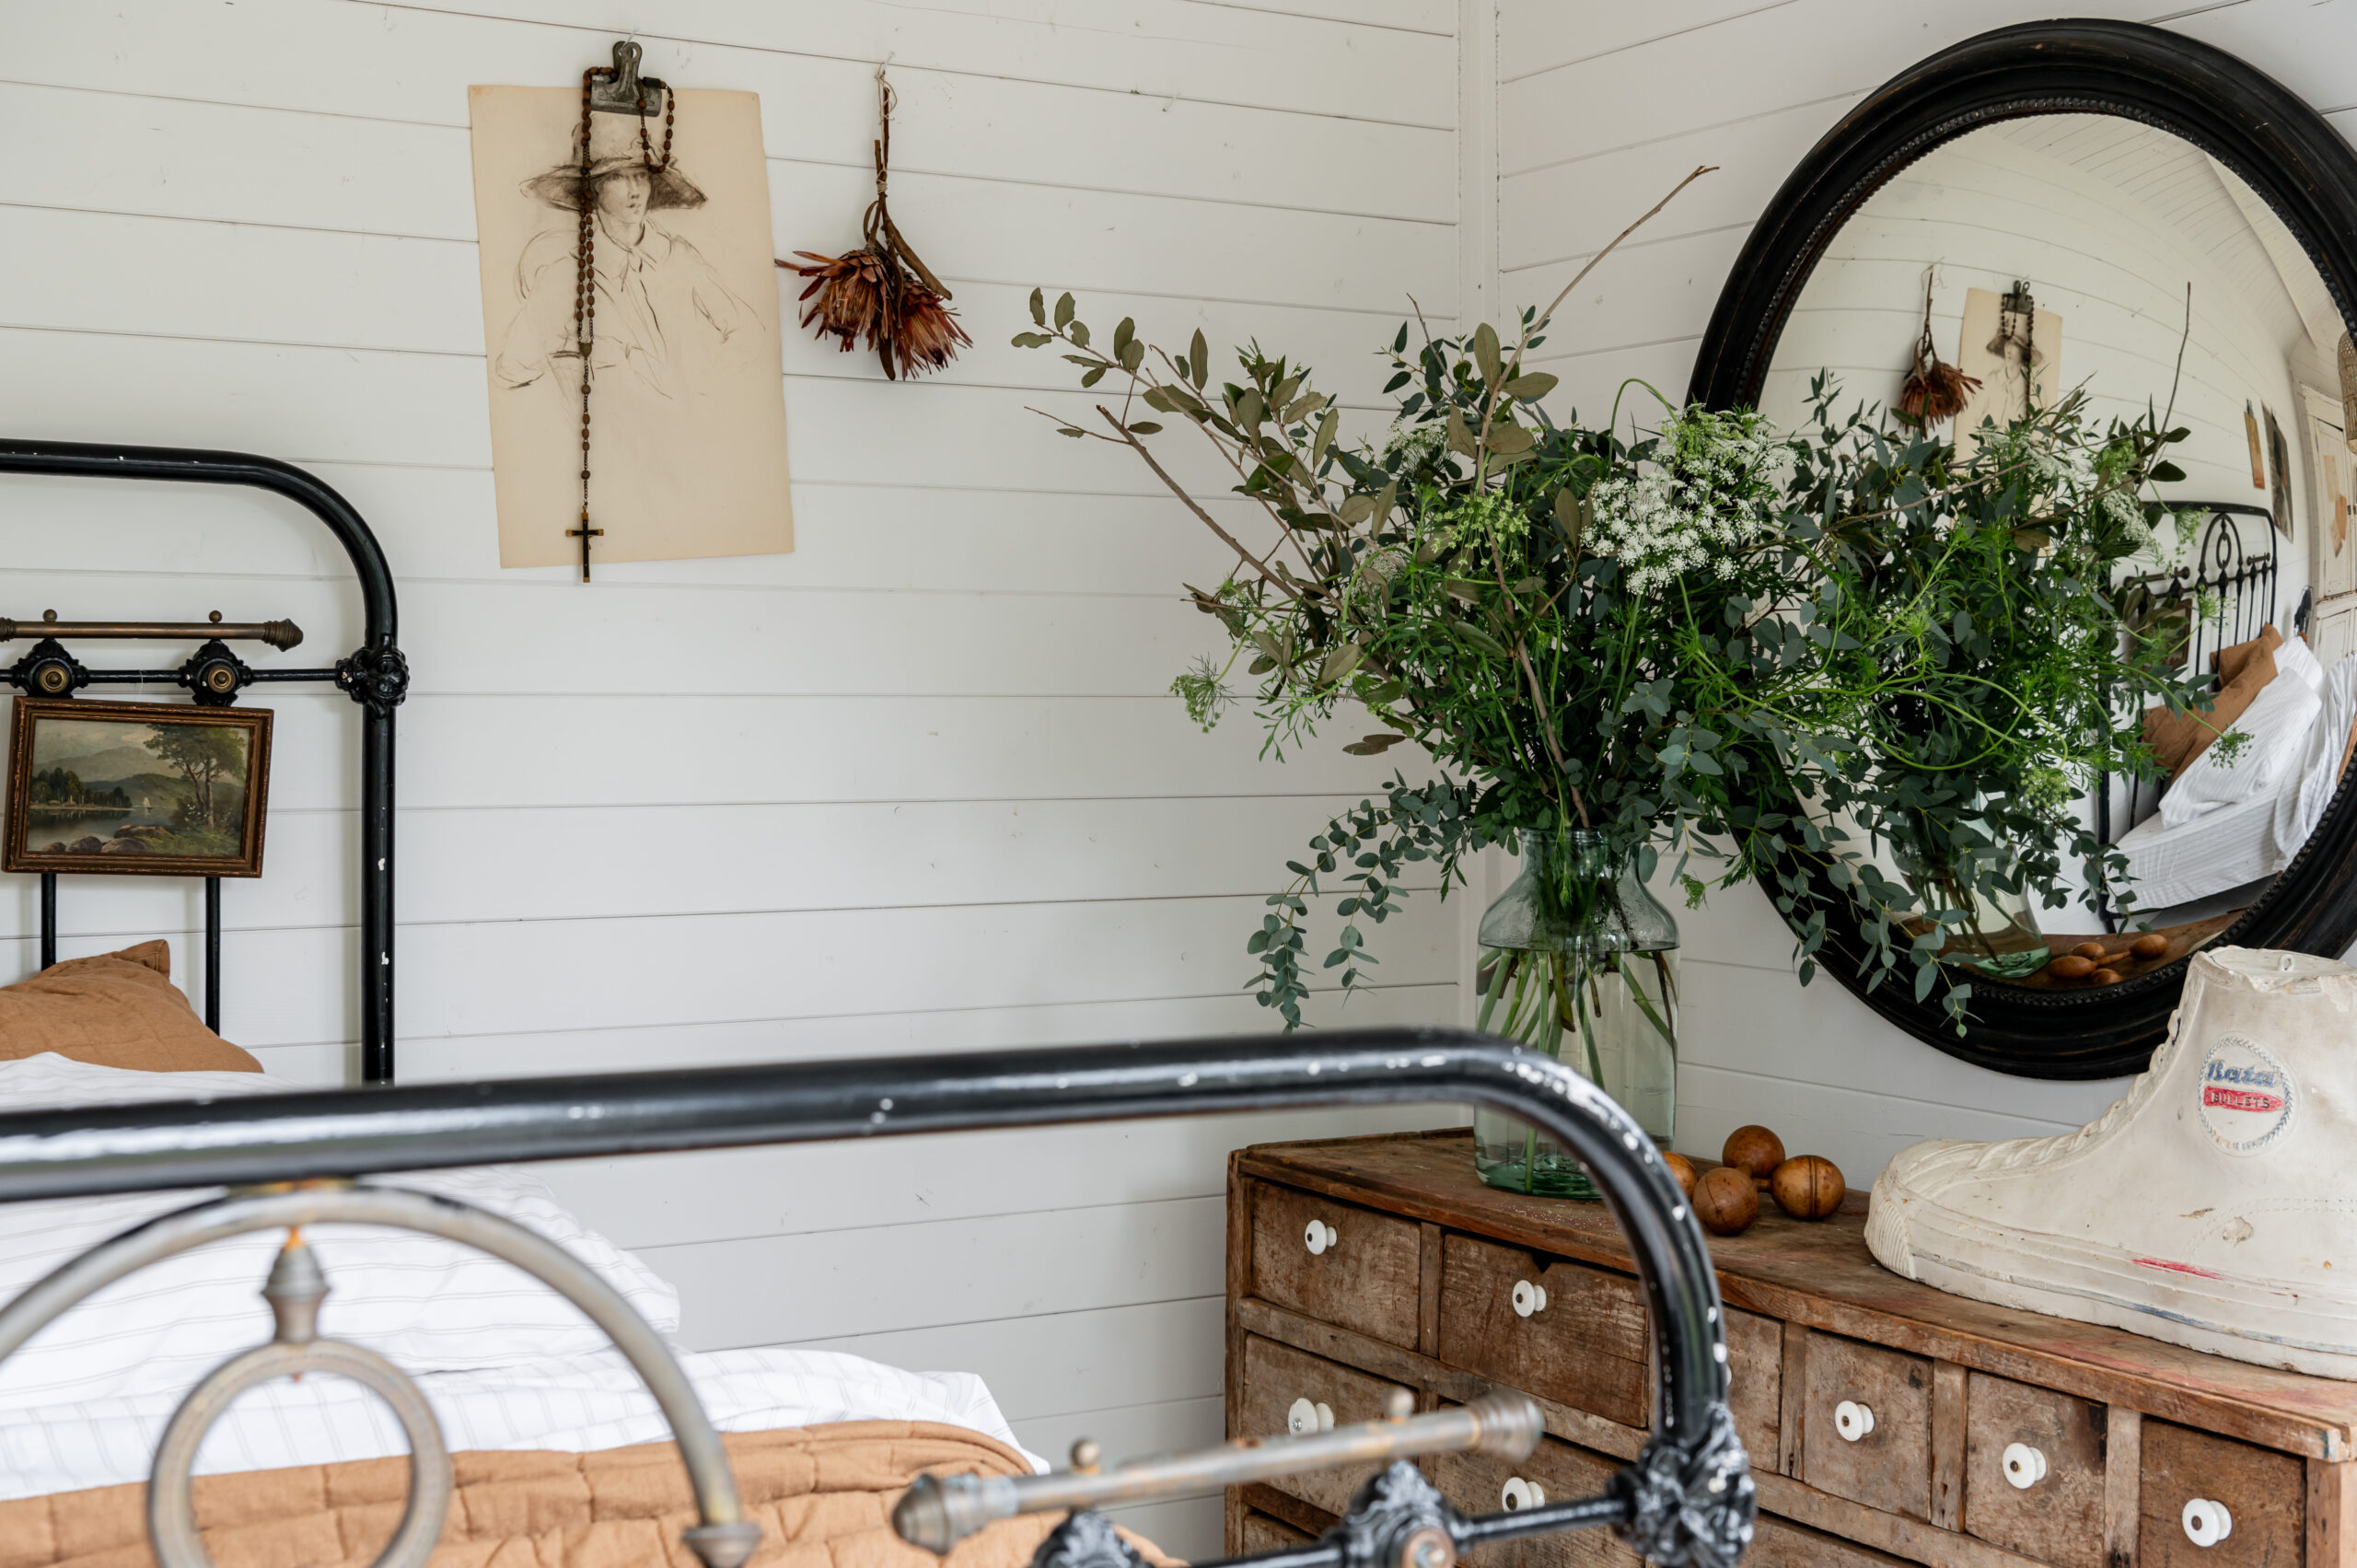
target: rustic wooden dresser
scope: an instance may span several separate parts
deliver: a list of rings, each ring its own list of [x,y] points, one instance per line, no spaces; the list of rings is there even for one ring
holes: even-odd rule
[[[1864,1243],[1864,1200],[1853,1193],[1841,1214],[1810,1225],[1768,1211],[1749,1232],[1713,1243],[1728,1314],[1735,1419],[1754,1462],[1762,1514],[1749,1562],[1769,1568],[1864,1568],[1904,1562],[1966,1568],[2357,1568],[2357,1387],[2203,1355],[2123,1332],[1982,1305],[1905,1281],[1875,1265]],[[1550,1438],[1520,1466],[1460,1456],[1428,1460],[1430,1474],[1460,1509],[1474,1513],[1591,1494],[1643,1442],[1651,1400],[1646,1312],[1617,1229],[1600,1206],[1497,1193],[1474,1179],[1468,1133],[1451,1132],[1250,1147],[1232,1156],[1228,1188],[1226,1400],[1231,1437],[1376,1419],[1392,1388],[1407,1387],[1425,1410],[1509,1386],[1539,1401]],[[1229,1551],[1257,1551],[1306,1539],[1329,1526],[1364,1476],[1336,1472],[1235,1489],[1226,1502]],[[1589,1534],[1485,1548],[1472,1566],[1634,1563],[1617,1539]]]

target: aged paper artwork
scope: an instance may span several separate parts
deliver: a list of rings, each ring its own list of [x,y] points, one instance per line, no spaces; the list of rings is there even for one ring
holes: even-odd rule
[[[1981,383],[1954,420],[1956,448],[1960,460],[1977,452],[1979,429],[1985,420],[2003,428],[2025,417],[2032,407],[2049,407],[2062,383],[2061,366],[2063,321],[2059,313],[2036,308],[2027,315],[2007,308],[2006,296],[1989,289],[1969,288],[1964,307],[1956,364],[1963,372]]]
[[[683,89],[679,95],[672,164],[659,171],[646,166],[636,115],[595,113],[587,162],[592,207],[595,319],[586,368],[590,379],[589,506],[594,563],[783,552],[793,549],[775,265],[757,94]],[[511,567],[572,564],[580,560],[581,436],[583,360],[575,320],[582,179],[579,89],[474,86],[469,92],[501,564]]]

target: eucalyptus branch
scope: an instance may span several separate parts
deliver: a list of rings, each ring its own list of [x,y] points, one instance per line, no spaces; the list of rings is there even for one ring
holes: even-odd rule
[[[1141,440],[1104,405],[1097,404],[1097,411],[1119,434],[1118,442],[1132,448],[1170,492],[1263,579],[1291,599],[1299,599],[1301,595],[1264,565],[1187,492],[1155,458]],[[1114,441],[1116,437],[1099,436],[1099,439]]]

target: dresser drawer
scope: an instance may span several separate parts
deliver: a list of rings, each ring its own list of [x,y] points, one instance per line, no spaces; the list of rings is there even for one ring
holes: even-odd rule
[[[1929,1359],[1819,1333],[1809,1336],[1806,1353],[1805,1424],[1802,1435],[1805,1481],[1813,1488],[1881,1510],[1928,1522],[1931,1516],[1931,1398],[1933,1373]],[[1847,1434],[1840,1419],[1845,1406],[1855,1407]]]
[[[1320,1425],[1346,1426],[1383,1417],[1386,1399],[1399,1386],[1256,1336],[1245,1337],[1241,1410],[1234,1434],[1239,1437],[1280,1435],[1291,1431],[1295,1407],[1303,1403]],[[1272,1479],[1266,1485],[1337,1516],[1347,1514],[1351,1498],[1376,1467],[1364,1466]]]
[[[1724,1309],[1725,1340],[1729,1350],[1730,1405],[1738,1434],[1755,1466],[1774,1469],[1778,1462],[1781,1424],[1782,1362],[1782,1325],[1777,1320],[1734,1309]]]
[[[1902,1560],[1763,1513],[1757,1518],[1753,1543],[1742,1559],[1743,1568],[1917,1568]]]
[[[2298,1458],[2149,1419],[2142,1423],[2138,1568],[2300,1568],[2303,1558],[2305,1467]],[[2232,1522],[2230,1533],[2207,1547],[2197,1544],[2187,1528],[2186,1507],[2196,1498],[2222,1506]]]
[[[1546,1437],[1533,1453],[1518,1462],[1466,1453],[1434,1456],[1428,1462],[1432,1481],[1461,1514],[1477,1516],[1595,1496],[1605,1491],[1618,1462]],[[1608,1527],[1495,1543],[1471,1551],[1464,1559],[1470,1568],[1641,1568],[1640,1560]]]
[[[1240,1523],[1238,1554],[1249,1555],[1310,1544],[1314,1539],[1307,1533],[1268,1515],[1248,1510],[1244,1513]]]
[[[1969,1534],[2061,1568],[2105,1568],[2104,1520],[2107,1412],[2105,1407],[2057,1392],[1973,1371],[1967,1379],[1967,1425],[1964,1524]]]
[[[1439,1359],[1489,1379],[1636,1428],[1646,1425],[1650,1402],[1647,1317],[1639,1287],[1630,1277],[1564,1261],[1543,1264],[1529,1252],[1452,1233],[1444,1239],[1438,1342]]]
[[[1421,1252],[1420,1227],[1415,1222],[1339,1202],[1289,1188],[1256,1183],[1252,1191],[1252,1291],[1261,1298],[1329,1324],[1411,1349],[1417,1345]]]

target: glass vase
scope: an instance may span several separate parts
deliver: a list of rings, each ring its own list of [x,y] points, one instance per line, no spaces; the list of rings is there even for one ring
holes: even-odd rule
[[[1942,961],[1997,979],[2018,981],[2046,966],[2052,953],[2036,918],[2034,900],[2014,857],[2000,847],[1982,843],[1958,848],[1959,835],[1945,833],[1927,823],[1892,842],[1893,859],[1921,913],[1907,925],[1917,935],[1931,929],[1927,916],[1935,912],[1957,912],[1962,923],[1952,925],[1939,953]],[[1987,890],[1976,886],[1964,858],[1997,856],[1998,887]]]
[[[1563,830],[1522,832],[1520,876],[1485,912],[1478,933],[1482,950],[1477,1027],[1558,1058],[1604,1089],[1665,1149],[1675,1132],[1678,932],[1673,916],[1652,897],[1636,873],[1634,846],[1615,846],[1600,832]],[[1483,1182],[1507,1191],[1590,1200],[1600,1194],[1577,1159],[1549,1134],[1504,1112],[1476,1109],[1475,1165]]]

